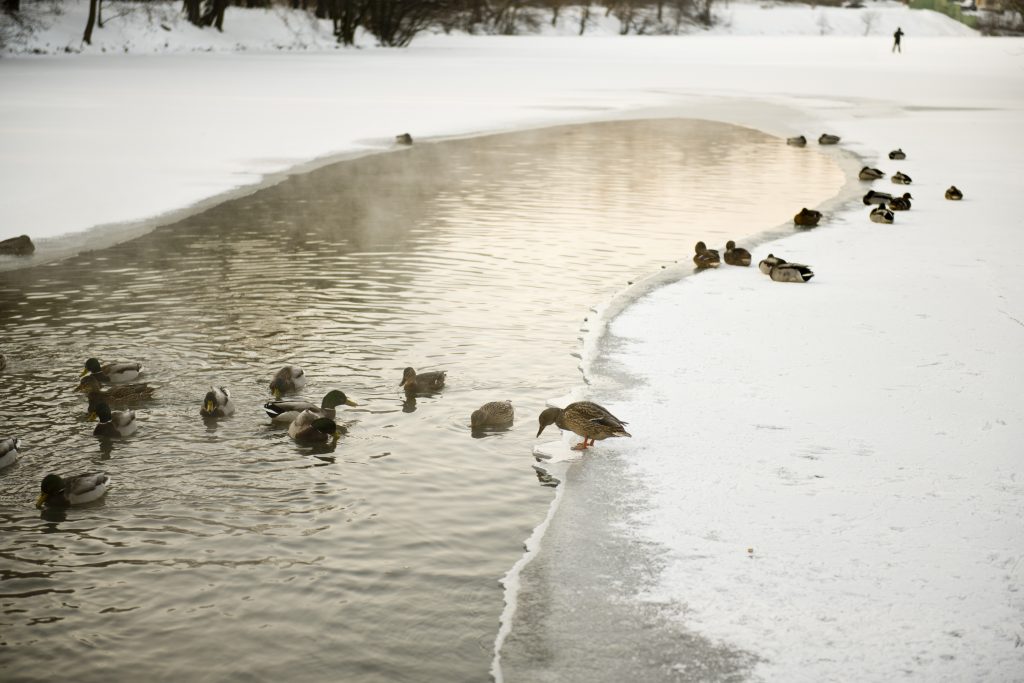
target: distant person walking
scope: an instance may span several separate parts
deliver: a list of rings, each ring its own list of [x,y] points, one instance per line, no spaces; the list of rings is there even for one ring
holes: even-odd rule
[[[901,39],[904,34],[899,26],[896,31],[893,35],[894,37],[894,42],[892,52],[898,51],[902,54],[901,43]]]

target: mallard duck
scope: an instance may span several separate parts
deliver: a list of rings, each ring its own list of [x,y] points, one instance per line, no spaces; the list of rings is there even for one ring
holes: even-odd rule
[[[818,141],[820,145],[832,145],[836,144],[840,141],[840,137],[836,135],[824,133],[820,136]]]
[[[99,403],[94,413],[90,414],[90,419],[99,419],[99,424],[95,427],[93,435],[104,437],[122,437],[131,435],[137,430],[136,415],[134,410],[120,411],[112,411],[107,403]]]
[[[412,136],[408,133],[404,133],[402,134],[396,135],[395,140],[397,144],[408,145],[412,145],[413,141]]]
[[[496,401],[485,403],[471,414],[471,428],[474,430],[489,428],[506,427],[512,425],[514,418],[514,410],[511,401],[506,400],[504,401]]]
[[[446,371],[432,371],[418,374],[412,367],[406,367],[403,372],[403,377],[399,386],[404,388],[407,394],[415,394],[432,393],[438,391],[444,387],[446,376]]]
[[[963,193],[955,186],[950,186],[945,192],[945,199],[957,201],[963,199]]]
[[[267,414],[274,422],[289,423],[295,420],[300,413],[307,410],[317,413],[319,417],[336,418],[336,408],[341,405],[354,406],[359,405],[347,397],[342,390],[332,390],[324,396],[319,407],[313,403],[299,400],[293,401],[275,401],[266,403],[263,408]]]
[[[803,135],[787,138],[786,143],[791,146],[804,147],[807,143],[807,138]]]
[[[749,266],[751,262],[751,253],[744,248],[736,247],[734,240],[727,241],[724,256],[724,262],[729,265],[738,266]]]
[[[773,267],[787,263],[785,260],[779,257],[775,257],[773,254],[769,254],[766,258],[761,260],[758,265],[759,270],[764,274],[768,275]]]
[[[545,409],[538,417],[540,426],[537,437],[542,433],[545,427],[553,423],[560,429],[572,431],[583,438],[583,442],[574,446],[572,450],[585,450],[588,446],[588,438],[591,446],[598,440],[603,440],[609,437],[632,437],[625,429],[626,422],[621,421],[600,405],[587,401],[571,403],[563,409],[552,407]]]
[[[862,199],[864,205],[875,205],[887,203],[893,199],[892,195],[888,193],[875,191],[876,190],[869,190]]]
[[[270,390],[276,398],[280,399],[282,395],[294,393],[305,386],[306,380],[304,371],[301,367],[292,365],[282,367],[275,375],[269,386]]]
[[[872,222],[886,224],[890,224],[894,222],[894,214],[883,205],[881,204],[870,211],[869,217]]]
[[[700,269],[718,267],[720,264],[720,257],[717,250],[709,249],[702,240],[695,244],[695,253],[693,260],[696,266]]]
[[[901,148],[891,151],[888,155],[889,160],[902,160],[906,159],[906,155]]]
[[[232,415],[235,411],[235,406],[231,399],[230,393],[228,389],[224,387],[214,387],[212,385],[210,390],[205,396],[200,412],[203,417],[226,417]]]
[[[337,441],[341,434],[339,427],[332,419],[323,417],[316,417],[309,411],[303,411],[292,423],[289,427],[288,433],[296,442],[306,444],[324,444]]]
[[[20,439],[13,437],[0,438],[0,469],[5,468],[15,463],[19,458]]]
[[[885,177],[885,173],[878,169],[865,166],[859,171],[859,180],[873,181]]]
[[[895,197],[889,202],[888,207],[891,211],[906,211],[911,209],[911,199],[913,199],[912,195],[908,192],[899,197]]]
[[[807,209],[805,206],[799,213],[794,216],[794,221],[795,225],[803,227],[813,227],[817,226],[823,215],[820,211]]]
[[[36,501],[36,507],[40,508],[46,505],[61,506],[78,505],[88,503],[98,499],[106,493],[111,481],[110,477],[104,472],[89,472],[65,478],[55,474],[49,474],[44,477],[41,483],[41,492]]]
[[[775,264],[771,267],[768,273],[771,279],[778,282],[786,282],[803,283],[809,281],[814,275],[810,267],[805,265],[785,262]]]
[[[134,381],[144,369],[140,362],[122,362],[103,364],[96,358],[89,358],[85,363],[85,367],[81,376],[91,375],[102,383],[125,383]]]
[[[899,184],[908,185],[912,183],[911,177],[899,171],[897,171],[891,178],[892,183]]]
[[[82,379],[83,384],[87,381],[95,383],[95,388],[90,389],[88,393],[88,405],[87,412],[94,413],[98,405],[105,402],[112,407],[130,407],[139,402],[150,400],[156,389],[146,384],[115,385],[104,391],[99,388],[99,383],[91,376]]]

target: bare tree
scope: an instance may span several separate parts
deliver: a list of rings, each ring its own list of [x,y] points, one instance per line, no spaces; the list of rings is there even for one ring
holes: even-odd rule
[[[392,47],[406,47],[417,34],[438,22],[453,3],[446,0],[367,0],[364,26],[377,38],[381,45]]]
[[[96,21],[97,11],[99,0],[90,0],[88,17],[83,37],[83,42],[88,45],[91,45],[92,32]]]
[[[2,0],[2,4],[1,2],[0,5],[4,11],[10,14],[13,14],[20,11],[20,0]]]

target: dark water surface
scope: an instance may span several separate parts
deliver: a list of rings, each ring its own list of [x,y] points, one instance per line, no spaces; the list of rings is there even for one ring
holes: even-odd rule
[[[522,542],[546,513],[552,491],[539,485],[531,465],[537,415],[547,398],[564,394],[577,382],[577,329],[589,306],[659,265],[689,258],[697,238],[715,245],[762,230],[833,195],[843,178],[835,163],[812,149],[795,149],[756,131],[703,121],[657,120],[582,125],[430,144],[326,166],[117,246],[37,268],[0,273],[0,346],[9,364],[0,374],[0,433],[23,438],[22,461],[0,472],[0,668],[4,680],[30,681],[65,676],[81,681],[486,681],[503,598],[498,580],[522,553]],[[316,401],[331,388],[341,388],[361,405],[344,412],[350,431],[332,452],[299,447],[262,415],[270,376],[286,362],[303,366],[310,380],[302,394]],[[92,436],[81,395],[71,391],[88,356],[143,361],[157,398],[139,406],[140,429],[124,441],[102,442]],[[32,508],[39,482],[46,472],[72,473],[104,468],[115,481],[105,500],[62,514]],[[518,412],[515,428],[478,439],[469,434],[469,413],[484,401],[511,398]],[[445,392],[407,404],[397,387],[405,366],[449,370]],[[204,423],[197,411],[210,383],[229,387],[240,409],[233,418]]]

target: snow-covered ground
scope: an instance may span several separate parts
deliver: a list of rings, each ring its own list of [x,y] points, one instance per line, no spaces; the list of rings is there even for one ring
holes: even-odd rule
[[[319,157],[390,149],[395,133],[409,132],[418,139],[577,121],[656,115],[704,117],[739,123],[780,135],[838,133],[847,149],[889,172],[901,169],[913,177],[914,208],[888,227],[869,223],[863,206],[843,207],[816,230],[757,248],[814,265],[818,276],[806,285],[774,284],[754,270],[725,269],[692,277],[647,296],[612,323],[611,332],[627,342],[613,357],[637,377],[635,392],[612,407],[630,421],[634,439],[602,443],[593,457],[623,457],[649,482],[650,510],[638,517],[635,533],[665,546],[672,561],[650,599],[670,599],[691,629],[763,656],[758,672],[765,680],[888,680],[908,670],[922,680],[1018,680],[1024,670],[1024,636],[1021,443],[1024,405],[1019,399],[1024,333],[1024,279],[1014,261],[1022,246],[1024,201],[1017,186],[1024,156],[1024,40],[925,36],[900,9],[883,10],[876,36],[496,37],[426,36],[407,50],[355,50],[274,54],[89,55],[0,59],[0,235],[53,236],[175,211]],[[889,52],[896,23],[907,32],[903,55]],[[963,203],[945,202],[941,192],[954,182],[967,194]],[[898,145],[908,152],[906,163],[891,163],[883,155]],[[814,27],[814,10],[806,9],[799,22]]]

